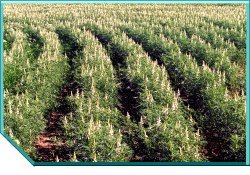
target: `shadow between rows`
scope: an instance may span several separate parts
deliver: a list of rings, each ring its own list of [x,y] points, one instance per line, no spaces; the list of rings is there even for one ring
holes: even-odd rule
[[[169,80],[170,78],[171,85],[176,92],[180,89],[180,96],[182,100],[184,105],[191,108],[192,112],[193,119],[197,122],[197,126],[193,126],[196,130],[199,125],[199,115],[201,115],[197,110],[199,109],[200,103],[197,103],[197,100],[200,93],[200,87],[197,87],[192,90],[194,92],[191,96],[186,93],[182,86],[183,85],[178,84],[178,83],[174,77],[175,77],[175,72],[171,70],[175,68],[173,68],[169,69],[166,65],[162,59],[162,58],[168,54],[168,52],[161,47],[157,42],[153,43],[156,45],[150,45],[148,40],[147,42],[145,38],[143,38],[143,39],[131,33],[128,28],[124,28],[121,30],[124,30],[128,37],[132,39],[137,43],[141,44],[144,50],[148,53],[152,60],[157,60],[160,66],[164,65],[169,75]],[[220,161],[227,162],[233,161],[236,159],[232,156],[228,156],[231,155],[227,152],[220,151],[222,150],[230,150],[228,142],[227,142],[221,138],[221,133],[222,135],[223,133],[225,137],[225,132],[220,131],[220,129],[213,129],[202,128],[202,131],[207,143],[203,149],[203,154],[207,157],[209,161],[220,162]]]
[[[139,128],[139,124],[144,108],[141,104],[140,97],[139,99],[140,94],[143,90],[139,83],[131,80],[127,77],[126,73],[127,65],[126,60],[129,54],[128,51],[123,48],[123,46],[117,43],[113,43],[112,38],[113,34],[98,29],[98,27],[94,25],[85,26],[98,40],[107,51],[110,57],[113,66],[115,70],[115,76],[119,85],[118,92],[119,103],[117,107],[121,112],[124,116],[124,120],[129,113],[132,123],[128,124],[125,119],[121,127],[124,127],[123,132],[124,139],[127,144],[131,147],[133,151],[133,155],[130,160],[132,162],[151,162],[160,161],[156,154],[157,154],[157,150],[150,148],[148,148],[144,141],[138,134]],[[147,128],[148,126],[144,125],[143,127]]]
[[[71,113],[75,112],[74,106],[68,102],[67,98],[68,96],[76,93],[77,89],[82,91],[81,85],[76,82],[73,73],[75,69],[78,65],[78,60],[82,51],[82,46],[77,41],[76,37],[72,35],[68,29],[61,28],[57,28],[56,32],[62,46],[63,52],[67,57],[67,62],[69,66],[67,73],[66,79],[63,85],[62,85],[60,93],[57,98],[57,107],[48,110],[47,114],[44,116],[47,121],[47,126],[43,132],[38,136],[38,140],[36,144],[37,151],[38,155],[38,161],[47,162],[56,161],[65,162],[70,160],[71,153],[71,149],[67,146],[67,142],[64,134],[64,130],[62,120],[63,117],[68,115]]]

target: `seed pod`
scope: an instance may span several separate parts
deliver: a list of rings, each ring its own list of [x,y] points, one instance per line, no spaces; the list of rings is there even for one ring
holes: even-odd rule
[[[57,155],[56,158],[56,162],[59,162],[59,159]]]
[[[143,129],[144,133],[144,137],[147,138],[148,138],[148,136],[144,128]]]
[[[97,162],[96,153],[95,151],[93,154],[93,162]]]
[[[144,121],[142,116],[141,115],[139,124],[142,126],[144,125]]]
[[[189,137],[187,125],[185,129],[186,140],[189,140]]]
[[[109,134],[110,137],[113,137],[114,133],[112,125],[110,125],[110,129]]]
[[[76,155],[76,153],[74,151],[72,161],[74,162],[78,162]]]
[[[182,150],[181,146],[180,148],[179,146],[179,152],[181,157],[183,155]]]
[[[160,115],[157,120],[157,124],[155,124],[159,127],[161,124],[161,120]]]

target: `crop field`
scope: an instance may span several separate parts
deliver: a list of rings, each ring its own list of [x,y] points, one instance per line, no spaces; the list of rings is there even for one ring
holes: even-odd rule
[[[246,5],[242,4],[229,5],[183,4],[139,4],[52,4],[48,5],[16,4],[5,4],[4,9],[4,83],[4,131],[34,160],[40,162],[185,162],[244,162],[246,154],[246,117]]]

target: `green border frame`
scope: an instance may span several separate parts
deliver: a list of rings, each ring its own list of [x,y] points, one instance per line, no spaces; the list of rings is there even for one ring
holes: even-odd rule
[[[249,71],[246,71],[246,83],[247,85],[246,90],[247,94],[246,105],[247,110],[246,125],[246,162],[34,162],[3,130],[4,126],[3,117],[4,112],[3,81],[3,42],[0,42],[0,57],[1,61],[0,66],[0,106],[1,104],[0,113],[0,132],[20,153],[34,166],[205,166],[243,166],[250,165],[250,152],[249,148],[250,144],[250,133],[249,105],[250,101],[249,94],[250,90],[249,79]],[[81,4],[116,4],[120,3],[127,4],[125,3],[134,4],[188,4],[217,4],[221,3],[226,4],[238,3],[242,3],[246,4],[247,18],[247,58],[246,69],[250,71],[249,48],[249,37],[250,33],[249,28],[249,1],[243,0],[236,1],[224,0],[217,1],[213,0],[206,1],[206,0],[199,1],[193,0],[186,1],[176,0],[167,1],[161,0],[155,1],[157,0],[143,0],[139,1],[133,0],[120,1],[114,0],[102,0],[74,1],[60,0],[46,1],[48,0],[40,1],[32,1],[10,0],[1,1],[0,8],[0,27],[0,41],[3,41],[3,10],[4,10],[3,5],[6,4],[66,4],[64,3]]]

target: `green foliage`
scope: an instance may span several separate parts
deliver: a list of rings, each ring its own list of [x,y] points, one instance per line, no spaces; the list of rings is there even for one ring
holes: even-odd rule
[[[61,28],[57,28],[55,32],[57,33],[61,42],[63,49],[64,53],[66,54],[69,59],[71,59],[77,56],[81,50],[81,48],[82,46],[78,44],[77,39],[73,34],[72,35],[69,29]]]
[[[241,91],[241,89],[245,89],[246,85],[246,83],[244,79],[244,74],[240,74],[240,67],[237,66],[232,64],[229,59],[218,50],[216,48],[216,50],[210,47],[206,44],[201,42],[199,38],[195,38],[193,37],[190,39],[182,33],[175,30],[176,31],[174,31],[170,29],[163,29],[163,33],[164,33],[166,37],[170,37],[172,39],[177,42],[180,48],[181,52],[191,54],[193,58],[195,58],[199,66],[205,63],[211,68],[213,68],[216,70],[220,70],[221,72],[225,72],[226,82],[227,85],[230,90],[234,92],[235,91]]]
[[[20,81],[22,77],[22,71],[20,69],[20,65],[18,64],[7,64],[6,66],[5,64],[4,80],[4,84],[5,88],[9,90],[9,91],[14,93],[15,95],[18,92],[23,92],[23,90],[21,89],[23,85],[23,82]],[[16,85],[20,85],[18,86],[13,86],[13,84]]]
[[[215,29],[213,27],[212,29],[205,25],[200,28],[196,28],[186,25],[184,26],[182,26],[181,29],[186,32],[187,36],[190,38],[194,35],[200,36],[203,40],[210,44],[213,48],[214,49],[218,48],[217,49],[221,48],[226,49],[226,53],[225,53],[229,58],[232,61],[230,62],[235,62],[239,64],[242,68],[244,68],[246,64],[246,53],[245,49],[241,49],[239,50],[232,44],[227,41],[224,41],[224,37],[223,35],[221,36],[217,34]]]
[[[199,126],[201,126],[204,132],[213,131],[218,136],[219,136],[222,143],[233,144],[227,142],[230,140],[229,135],[234,134],[233,128],[240,127],[236,130],[239,137],[244,136],[245,120],[244,105],[244,101],[235,100],[227,97],[228,93],[221,77],[215,74],[207,68],[199,69],[194,60],[185,55],[178,53],[178,48],[173,44],[164,44],[165,41],[158,37],[149,34],[145,37],[141,37],[141,42],[139,42],[148,53],[155,48],[155,43],[158,42],[157,47],[163,47],[162,50],[171,50],[171,52],[163,54],[161,59],[167,69],[173,85],[181,91],[186,96],[191,107],[204,116],[196,119]],[[126,28],[125,30],[131,38],[135,38],[136,39],[141,36],[145,36],[146,30],[132,29]],[[226,147],[227,150],[221,150],[221,152],[226,152],[230,156],[234,155],[236,160],[236,152],[231,152],[230,148]],[[245,150],[241,149],[241,154],[245,154]],[[237,120],[241,121],[237,124],[235,121]],[[227,159],[235,159],[231,157]],[[211,136],[209,137],[216,138]]]
[[[62,143],[67,150],[62,151],[68,161],[120,162],[127,161],[169,161],[173,162],[220,161],[245,161],[246,137],[245,131],[246,115],[246,79],[246,40],[245,5],[236,5],[232,6],[223,5],[177,5],[141,5],[140,7],[132,5],[103,5],[58,5],[56,9],[45,6],[24,6],[6,5],[5,17],[4,48],[5,52],[4,57],[4,117],[5,131],[32,159],[37,160],[35,141],[37,137],[46,127],[47,112],[52,110],[64,115],[56,125],[60,125],[59,138],[50,141]],[[227,13],[213,13],[219,9]],[[19,13],[12,13],[15,9]]]
[[[81,43],[85,43],[84,50],[81,54],[82,58],[72,65],[75,69],[73,72],[74,81],[79,82],[81,88],[76,88],[76,93],[68,97],[69,102],[76,105],[75,113],[70,116],[65,116],[64,122],[64,126],[68,140],[68,144],[72,151],[72,161],[108,161],[106,162],[115,161],[128,161],[131,156],[132,152],[129,146],[123,142],[120,127],[120,122],[122,119],[122,115],[116,108],[118,103],[117,94],[117,87],[111,62],[108,60],[109,58],[98,44],[99,43],[92,38],[88,38],[86,32],[83,32],[79,37],[80,42],[76,44],[81,46]],[[72,51],[75,46],[71,44],[68,48]],[[67,43],[71,43],[73,37],[68,41]],[[99,50],[95,50],[94,47],[99,47]]]
[[[8,54],[11,49],[13,43],[15,39],[15,38],[11,32],[9,30],[5,29],[4,32],[4,37],[3,35],[4,42],[3,40],[4,44],[3,42],[4,52],[5,50]]]
[[[205,160],[198,151],[203,143],[199,137],[193,137],[194,131],[192,127],[193,123],[186,120],[181,108],[178,108],[178,100],[173,91],[170,89],[165,70],[160,67],[152,61],[150,59],[140,47],[126,38],[118,31],[114,31],[112,37],[108,46],[108,50],[112,58],[123,60],[122,65],[124,66],[119,66],[126,75],[132,82],[136,82],[137,86],[141,89],[137,100],[140,106],[140,112],[141,116],[138,125],[132,125],[128,127],[131,131],[128,135],[128,137],[136,142],[129,141],[131,145],[138,155],[142,156],[143,160],[156,161],[186,161],[190,160],[195,161]],[[169,128],[178,122],[182,123],[184,127],[190,128],[185,133],[190,136],[190,142],[185,143],[181,140],[184,134],[177,127],[176,130],[180,135],[173,140],[172,139],[173,149],[171,153],[170,151],[171,137],[176,133],[172,132],[170,135],[171,130]],[[97,33],[98,36],[108,36],[104,29],[99,28],[95,27],[93,33]],[[127,117],[132,119],[134,116],[128,112]],[[179,151],[179,147],[182,147],[183,153]],[[136,148],[135,144],[140,145],[140,148]],[[122,61],[116,61],[113,65],[121,62]],[[156,42],[154,46],[158,46]],[[153,48],[157,51],[157,47]],[[160,54],[155,51],[155,54]],[[164,116],[164,111],[167,111]]]
[[[31,28],[32,27],[28,27],[24,29],[24,33],[28,34],[27,35],[27,37],[30,49],[28,51],[27,49],[28,56],[32,62],[35,59],[37,59],[42,51],[44,44],[45,41],[44,40],[39,33],[39,31],[37,31]]]
[[[243,25],[239,25],[235,26],[235,25],[227,21],[213,20],[210,19],[205,17],[204,20],[213,23],[215,25],[220,27],[220,29],[219,30],[222,35],[223,37],[224,35],[225,40],[229,40],[233,42],[238,49],[246,49],[246,36],[242,37],[241,35],[243,31],[246,32],[246,23],[243,23]],[[226,31],[224,30],[222,29],[226,29]]]
[[[59,94],[62,84],[65,80],[66,74],[68,68],[66,60],[60,55],[56,58],[61,60],[46,60],[43,58],[38,61],[38,58],[33,57],[38,51],[32,47],[26,47],[22,56],[22,54],[17,57],[21,60],[16,65],[15,62],[10,62],[5,65],[5,69],[6,69],[4,78],[5,88],[5,96],[4,100],[5,108],[5,118],[4,122],[5,126],[5,132],[15,139],[16,141],[25,152],[33,158],[36,158],[36,150],[34,146],[34,143],[38,134],[46,127],[45,119],[44,117],[49,109],[53,108],[57,105],[56,100],[58,94]],[[33,62],[29,63],[30,55],[32,55]],[[27,43],[22,43],[26,46],[27,46]],[[17,50],[16,53],[21,52]]]

